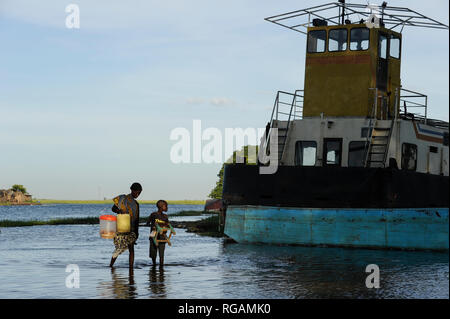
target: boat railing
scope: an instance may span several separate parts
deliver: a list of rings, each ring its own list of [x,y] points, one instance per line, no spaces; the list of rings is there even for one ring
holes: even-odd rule
[[[273,128],[279,128],[279,122],[286,121],[286,135],[289,128],[290,124],[292,120],[303,119],[303,114],[304,90],[297,90],[293,93],[282,91],[278,91],[275,100],[270,120],[266,129],[266,136],[264,141],[263,148],[267,155],[269,150],[267,146],[269,145],[270,141],[271,132]]]
[[[364,165],[368,165],[367,164],[369,157],[369,150],[372,133],[372,132],[374,125],[374,121],[376,117],[377,112],[378,100],[378,89],[376,88],[368,88],[370,89],[368,90],[373,92],[373,99],[374,99],[370,113],[368,116],[368,125],[366,134],[365,153]]]
[[[278,91],[276,97],[272,114],[271,122],[272,124],[272,120],[281,121],[286,121],[290,120],[301,119],[303,115],[303,90],[297,90],[293,93],[282,91]]]
[[[417,120],[427,124],[427,104],[428,100],[427,95],[417,92],[401,88],[399,111],[399,116],[403,118]]]

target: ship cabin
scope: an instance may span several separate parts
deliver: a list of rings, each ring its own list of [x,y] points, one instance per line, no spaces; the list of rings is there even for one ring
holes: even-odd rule
[[[293,92],[279,91],[276,96],[267,136],[262,139],[260,147],[265,150],[271,161],[278,161],[278,165],[299,166],[383,167],[396,167],[400,169],[439,175],[449,176],[449,122],[428,118],[427,95],[402,88],[401,80],[402,33],[387,27],[386,19],[380,21],[380,25],[373,27],[363,20],[353,23],[348,20],[328,25],[330,20],[316,18],[306,25],[306,49],[304,88]],[[288,17],[281,15],[265,19],[278,24],[284,23]],[[278,146],[275,152],[269,149],[270,142]]]

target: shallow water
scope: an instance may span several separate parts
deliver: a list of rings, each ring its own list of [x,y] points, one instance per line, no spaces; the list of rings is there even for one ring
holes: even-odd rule
[[[119,256],[113,269],[108,267],[114,247],[112,240],[100,239],[98,225],[63,225],[2,228],[0,235],[0,298],[449,298],[449,253],[392,251],[355,249],[227,244],[220,238],[202,237],[178,228],[171,247],[166,247],[166,264],[163,270],[152,267],[148,254],[148,228],[141,228],[138,243],[135,247],[135,268],[133,276],[128,275],[128,252]],[[55,205],[50,214],[38,206],[27,207],[31,216],[43,216],[47,218],[68,217],[66,210],[84,215],[88,209],[85,205]],[[365,269],[368,264],[377,264],[380,269],[380,289],[368,289],[365,284],[366,276]],[[66,266],[75,263],[79,268],[80,288],[66,288],[66,278],[72,274],[66,271]],[[0,207],[0,220],[6,214],[11,215],[18,211],[25,218],[23,207]]]
[[[94,217],[106,214],[114,214],[111,210],[112,204],[44,204],[46,205],[26,206],[0,206],[0,220],[10,219],[11,220],[44,220],[64,218],[75,218]],[[203,210],[204,205],[169,205],[168,214],[173,214],[185,210]],[[140,204],[140,216],[143,217],[148,216],[153,212],[157,210],[155,204]]]

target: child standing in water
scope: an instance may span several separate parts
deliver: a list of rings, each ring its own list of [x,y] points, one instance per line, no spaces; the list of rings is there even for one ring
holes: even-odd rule
[[[149,254],[154,266],[156,265],[156,258],[159,251],[159,263],[160,267],[163,267],[164,263],[165,242],[161,242],[156,246],[153,239],[154,236],[158,236],[157,239],[160,240],[166,239],[166,234],[156,234],[156,223],[163,227],[168,226],[169,222],[168,215],[163,213],[168,211],[168,206],[167,202],[163,200],[159,200],[156,204],[158,211],[151,214],[146,224],[150,226],[150,245]]]

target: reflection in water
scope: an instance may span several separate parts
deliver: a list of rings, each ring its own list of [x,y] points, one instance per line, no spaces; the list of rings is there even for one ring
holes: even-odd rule
[[[164,280],[165,280],[164,269],[160,266],[158,272],[156,266],[151,266],[149,272],[149,290],[157,297],[164,298],[168,297],[166,295],[166,288]]]
[[[111,268],[112,286],[112,290],[115,298],[121,299],[128,298],[133,299],[137,297],[136,288],[134,280],[134,276],[133,272],[129,272],[128,280],[124,277],[116,273],[116,269],[113,267]]]
[[[128,278],[124,276],[119,274],[113,266],[111,269],[111,282],[101,282],[100,285],[101,290],[103,291],[102,296],[110,298],[125,299],[133,299],[137,298],[137,294],[136,290],[137,290],[134,279],[134,275],[132,271],[128,273]]]
[[[304,247],[257,245],[246,245],[232,244],[223,246],[222,251],[225,261],[222,268],[225,281],[224,290],[226,295],[241,282],[248,282],[247,293],[254,293],[256,297],[281,298],[438,298],[448,294],[448,253],[439,253],[416,251],[371,250],[336,248]],[[370,274],[365,271],[368,264],[375,264],[379,266],[381,289],[368,289],[365,284],[366,277]]]
[[[141,239],[135,249],[135,263],[134,276],[129,275],[127,258],[119,259],[114,270],[108,267],[111,256],[111,241],[100,238],[97,225],[63,225],[59,226],[43,226],[2,228],[0,244],[0,298],[192,298],[259,298],[449,298],[449,253],[427,252],[418,252],[264,245],[224,244],[223,239],[199,236],[180,228],[169,252],[164,271],[151,266],[148,257],[148,239]],[[67,276],[63,269],[70,264],[78,264],[81,271],[80,289],[67,289],[64,283],[65,277],[55,276],[55,269],[62,276]],[[368,274],[364,271],[368,264],[377,264],[380,269],[380,289],[369,289],[364,285]],[[61,204],[55,216],[68,216],[67,206]],[[3,213],[0,205],[0,219],[11,215]],[[39,241],[24,241],[23,238],[39,238]],[[89,210],[78,204],[85,214],[89,216]]]

